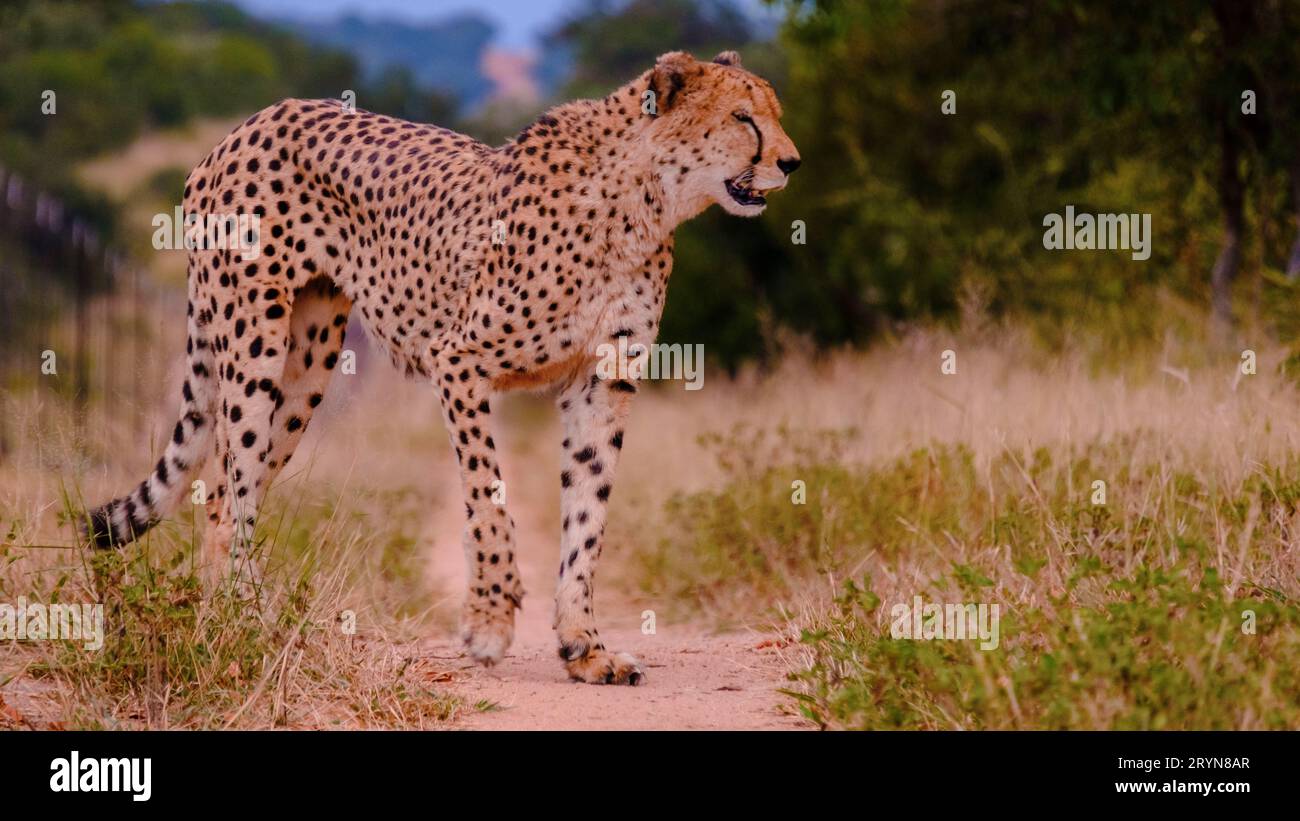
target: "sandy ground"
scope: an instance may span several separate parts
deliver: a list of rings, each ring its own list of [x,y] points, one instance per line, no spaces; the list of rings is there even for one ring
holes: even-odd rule
[[[512,490],[509,508],[517,524],[519,569],[527,590],[522,609],[516,613],[516,637],[504,660],[491,669],[481,668],[462,655],[455,635],[429,640],[419,650],[430,666],[455,669],[451,687],[471,707],[484,700],[496,705],[490,710],[465,710],[452,726],[484,730],[641,729],[796,729],[814,726],[791,713],[792,700],[776,691],[787,684],[779,649],[769,632],[716,633],[701,623],[676,623],[656,612],[651,633],[643,628],[649,602],[634,599],[621,585],[596,579],[596,612],[602,640],[611,651],[632,653],[641,663],[646,680],[639,686],[600,686],[570,681],[558,654],[552,625],[555,569],[559,554],[558,506],[542,488],[550,485],[559,468],[550,455],[559,430],[548,430],[540,453],[531,453],[520,432],[502,424],[498,430],[513,458],[505,460],[504,474]],[[448,522],[431,526],[429,537],[434,543],[428,581],[458,601],[465,574],[457,526]],[[441,500],[458,494],[454,468],[437,472]],[[527,458],[546,462],[543,469],[529,468]],[[612,542],[606,550],[615,554],[619,546]],[[617,566],[618,556],[605,557]]]
[[[492,669],[484,668],[465,658],[453,637],[433,639],[413,648],[412,657],[424,667],[436,671],[439,685],[462,697],[465,708],[445,726],[449,729],[500,730],[776,730],[811,729],[813,725],[792,713],[790,700],[776,691],[785,682],[779,647],[768,637],[755,633],[709,634],[692,625],[658,627],[654,635],[644,635],[637,626],[601,630],[607,644],[637,656],[647,677],[640,686],[598,686],[569,681],[555,651],[555,642],[545,615],[536,607],[521,616],[515,643],[505,659]],[[21,676],[0,687],[0,728],[62,729],[53,684]]]
[[[554,651],[553,637],[522,637],[504,661],[490,670],[468,665],[452,686],[471,706],[485,700],[493,705],[490,709],[466,711],[452,726],[486,730],[642,730],[665,729],[698,730],[769,730],[806,728],[812,726],[779,707],[784,698],[774,691],[782,684],[782,670],[772,650],[762,646],[763,638],[741,634],[710,636],[683,629],[663,629],[648,637],[634,629],[606,630],[601,633],[607,644],[632,653],[641,661],[647,680],[638,687],[598,686],[569,681]],[[433,643],[429,649],[432,655],[455,656],[455,644]]]

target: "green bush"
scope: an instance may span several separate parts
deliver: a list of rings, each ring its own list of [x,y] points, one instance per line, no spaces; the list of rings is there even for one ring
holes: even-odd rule
[[[798,686],[788,690],[806,716],[822,727],[869,729],[1229,729],[1240,728],[1289,729],[1300,725],[1300,607],[1293,601],[1259,588],[1240,598],[1229,598],[1213,569],[1194,581],[1188,574],[1143,566],[1130,576],[1108,578],[1105,604],[1083,606],[1071,603],[1069,591],[1043,608],[1002,605],[999,648],[985,652],[975,641],[893,639],[873,618],[881,603],[866,578],[861,587],[848,580],[833,607],[800,635],[812,658],[805,668],[791,675]],[[1254,634],[1242,632],[1248,617],[1253,620]]]
[[[720,489],[672,497],[657,541],[637,549],[643,590],[724,621],[770,619],[799,639],[789,694],[805,715],[826,728],[999,728],[1186,729],[1300,727],[1300,601],[1283,559],[1271,545],[1286,544],[1300,489],[1287,466],[1263,466],[1235,485],[1157,464],[1131,464],[1132,436],[1091,444],[1061,457],[1042,449],[979,460],[964,446],[920,448],[880,467],[857,466],[835,458],[850,433],[767,437],[742,431],[710,439],[728,479]],[[916,596],[929,603],[983,603],[999,607],[1000,631],[996,648],[981,649],[978,641],[893,638],[891,610]],[[1104,506],[1091,504],[1091,480],[1107,476],[1110,498]],[[822,604],[813,593],[827,578],[840,580],[834,601]],[[806,504],[794,504],[791,484],[805,482]]]

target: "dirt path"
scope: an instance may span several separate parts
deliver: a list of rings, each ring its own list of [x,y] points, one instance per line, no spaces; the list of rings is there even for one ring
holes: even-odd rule
[[[472,706],[484,699],[497,705],[489,711],[468,710],[455,722],[458,727],[491,730],[557,729],[808,729],[813,725],[788,712],[791,700],[776,691],[786,685],[784,665],[768,634],[747,631],[717,635],[699,625],[674,623],[658,613],[653,634],[642,633],[642,615],[648,604],[619,595],[618,585],[596,583],[596,608],[602,641],[611,650],[632,653],[641,663],[647,679],[640,687],[598,686],[570,681],[558,656],[552,625],[555,573],[558,505],[546,505],[541,483],[558,473],[558,465],[552,470],[519,471],[516,487],[529,486],[529,492],[516,494],[512,502],[519,540],[517,559],[527,592],[522,610],[516,614],[516,638],[505,659],[490,671],[463,658],[454,637],[426,642],[420,650],[438,666],[457,670],[450,686]],[[433,582],[458,599],[465,573],[456,527],[439,525],[429,536],[437,542],[430,570]],[[514,464],[526,464],[530,454],[513,459]],[[444,488],[444,493],[455,493],[454,485]],[[508,461],[507,478],[513,479]]]
[[[790,700],[776,691],[785,684],[785,668],[768,635],[752,632],[713,634],[693,624],[668,624],[657,616],[653,635],[642,633],[640,617],[644,607],[622,599],[611,586],[596,592],[602,641],[612,650],[632,653],[641,663],[647,679],[640,687],[598,686],[570,681],[556,652],[556,640],[551,626],[553,585],[544,571],[552,562],[540,552],[524,549],[519,557],[522,574],[529,583],[523,609],[517,613],[515,640],[504,661],[488,670],[462,657],[454,637],[430,641],[421,647],[421,654],[457,671],[450,687],[472,706],[484,700],[495,705],[490,711],[468,710],[456,721],[456,727],[493,730],[564,729],[798,729],[812,726],[788,711]],[[457,558],[451,563],[458,578],[463,572]],[[453,555],[452,551],[441,549],[440,555]]]
[[[465,664],[453,687],[471,706],[484,699],[496,705],[488,711],[467,711],[455,726],[483,730],[638,729],[797,729],[811,726],[797,717],[782,713],[782,702],[789,702],[775,690],[783,684],[782,669],[772,649],[759,649],[763,637],[743,634],[710,636],[688,630],[660,629],[656,635],[642,635],[638,629],[601,629],[606,645],[633,653],[642,663],[647,681],[639,687],[596,686],[569,681],[555,653],[553,637],[519,640],[503,662],[489,671]],[[456,648],[450,642],[430,645],[429,653],[442,657],[454,655]]]

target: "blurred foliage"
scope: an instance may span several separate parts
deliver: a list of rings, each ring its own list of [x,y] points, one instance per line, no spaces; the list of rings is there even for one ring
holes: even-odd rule
[[[1210,269],[1238,222],[1236,312],[1285,336],[1300,328],[1296,291],[1300,284],[1300,153],[1293,138],[1300,123],[1300,5],[1286,1],[1179,0],[1134,6],[1120,0],[987,0],[768,0],[787,15],[777,42],[759,41],[753,22],[733,0],[586,0],[545,38],[539,75],[570,70],[559,99],[602,94],[652,65],[657,54],[683,48],[705,59],[724,49],[740,49],[746,67],[773,82],[785,106],[784,124],[805,158],[802,168],[759,220],[738,220],[713,209],[679,229],[674,279],[662,325],[664,341],[704,343],[714,360],[728,366],[777,354],[788,329],[825,347],[865,343],[908,322],[956,321],[970,293],[979,295],[979,311],[1029,320],[1049,347],[1065,345],[1081,331],[1158,339],[1157,307],[1169,292],[1194,305],[1210,302]],[[354,56],[320,47],[221,2],[152,3],[19,0],[0,9],[0,162],[57,193],[109,230],[113,211],[73,187],[70,168],[90,156],[124,146],[145,129],[255,110],[285,96],[336,96],[350,87],[365,108],[456,128],[455,107],[416,71],[396,67],[363,79]],[[1043,217],[1071,206],[1088,213],[1152,214],[1152,258],[1136,262],[1127,251],[1049,252],[1042,247]],[[488,105],[460,126],[493,143],[518,129],[523,112]],[[58,116],[41,113],[41,93],[57,89]],[[1245,88],[1256,93],[1257,114],[1240,111]],[[384,28],[367,27],[364,41],[380,49]],[[956,114],[941,111],[944,91],[955,91]],[[796,221],[804,225],[806,244],[793,243]]]
[[[180,126],[200,116],[228,116],[250,113],[285,97],[339,97],[345,89],[353,89],[368,108],[415,119],[448,121],[454,108],[446,98],[418,87],[408,73],[398,69],[380,75],[370,87],[360,82],[355,59],[345,52],[313,46],[291,32],[250,17],[233,5],[219,2],[133,3],[124,1],[20,0],[0,8],[0,163],[75,206],[88,199],[70,177],[78,161],[125,146],[147,129]],[[112,212],[103,203],[86,209],[103,230],[111,229]],[[55,114],[43,113],[44,91],[55,91]]]
[[[984,293],[992,313],[1031,316],[1047,342],[1061,345],[1075,327],[1130,332],[1134,315],[1150,317],[1159,289],[1169,289],[1193,301],[1206,302],[1209,271],[1222,236],[1220,161],[1225,133],[1242,143],[1238,170],[1247,191],[1242,270],[1254,277],[1252,310],[1283,308],[1265,318],[1294,324],[1293,287],[1268,276],[1284,265],[1300,192],[1300,155],[1293,142],[1300,98],[1295,92],[1300,8],[1277,0],[1260,3],[1250,20],[1238,20],[1230,3],[1014,0],[969,3],[946,0],[785,0],[787,19],[778,45],[748,42],[744,20],[722,1],[594,4],[555,34],[576,58],[572,91],[599,93],[650,65],[657,53],[686,47],[705,60],[722,47],[741,49],[746,67],[771,80],[784,101],[784,125],[802,152],[804,166],[759,221],[740,222],[713,211],[679,229],[675,273],[663,325],[664,339],[701,342],[724,364],[769,352],[774,328],[791,327],[825,346],[865,342],[903,321],[955,318],[965,290]],[[1047,252],[1042,245],[1043,217],[1068,205],[1088,213],[1152,213],[1152,258],[1135,262],[1128,252]],[[1257,92],[1258,114],[1241,114],[1242,90]],[[793,221],[806,224],[807,245],[792,244]],[[940,110],[944,90],[955,91],[956,115]]]
[[[633,0],[627,3],[608,0],[588,0],[546,38],[548,46],[563,48],[572,56],[574,63],[566,96],[598,96],[651,67],[660,53],[673,50],[690,50],[700,56],[731,48],[751,40],[751,29],[747,17],[729,0]]]
[[[999,0],[984,3],[795,1],[785,31],[790,70],[785,120],[806,161],[787,196],[777,197],[766,221],[782,235],[793,218],[807,220],[810,242],[786,255],[786,277],[803,286],[772,298],[775,316],[827,343],[862,341],[887,322],[954,313],[963,283],[974,281],[989,294],[991,310],[1034,315],[1050,337],[1069,325],[1101,321],[1117,306],[1142,311],[1157,285],[1201,301],[1220,234],[1218,188],[1220,130],[1247,132],[1271,117],[1291,117],[1299,102],[1268,91],[1263,61],[1295,77],[1299,20],[1293,7],[1269,3],[1274,20],[1239,52],[1230,52],[1223,26],[1206,3],[1034,2]],[[1044,214],[1063,213],[1067,204],[1088,213],[1152,213],[1152,259],[1135,262],[1127,252],[1047,252],[1042,244]],[[1240,162],[1258,185],[1250,216],[1246,262],[1256,273],[1283,260],[1297,203],[1268,193],[1285,190],[1286,165],[1264,162],[1275,146],[1257,140]],[[1271,98],[1252,119],[1239,113],[1243,88]],[[941,112],[942,93],[955,91],[956,115]]]

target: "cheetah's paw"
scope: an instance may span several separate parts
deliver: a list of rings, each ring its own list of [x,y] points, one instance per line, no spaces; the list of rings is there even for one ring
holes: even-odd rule
[[[636,686],[645,682],[646,678],[641,666],[637,659],[626,653],[614,653],[601,649],[590,651],[578,658],[566,660],[565,664],[571,679],[591,684],[621,684]]]
[[[502,659],[513,640],[514,626],[513,608],[505,612],[497,612],[481,610],[467,609],[462,613],[460,635],[467,653],[477,662],[489,668]]]

